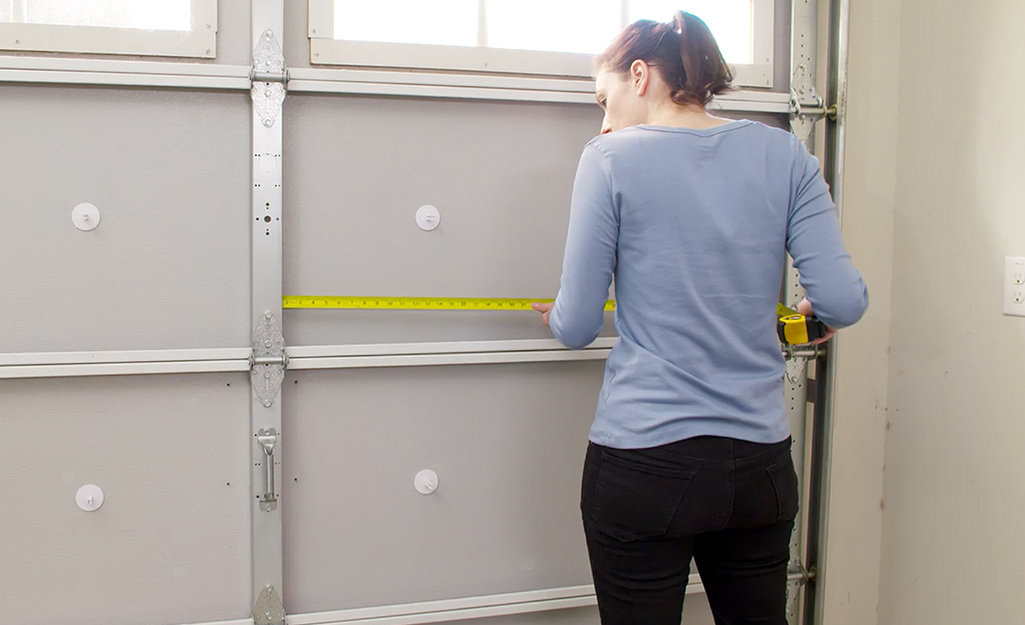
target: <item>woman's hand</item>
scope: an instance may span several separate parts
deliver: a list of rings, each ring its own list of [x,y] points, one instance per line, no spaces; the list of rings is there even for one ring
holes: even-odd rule
[[[551,312],[554,307],[554,302],[548,302],[546,303],[533,303],[532,308],[541,314],[543,324],[547,327],[549,327],[549,317]]]
[[[797,309],[798,313],[807,317],[813,316],[814,314],[811,304],[807,298],[805,298],[798,304]],[[826,334],[823,338],[814,340],[808,344],[813,345],[817,345],[825,342],[832,338],[836,334],[837,330],[833,328],[826,326]]]

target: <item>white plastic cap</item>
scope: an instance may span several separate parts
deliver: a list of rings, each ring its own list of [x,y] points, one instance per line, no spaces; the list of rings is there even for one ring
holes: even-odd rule
[[[76,497],[76,502],[81,509],[85,511],[90,512],[97,510],[102,506],[104,498],[103,492],[97,485],[89,484],[81,487],[77,492]]]
[[[83,203],[78,205],[73,209],[72,218],[73,223],[79,230],[88,231],[95,229],[100,223],[100,214],[98,208],[94,205],[87,203]]]
[[[417,491],[425,496],[431,494],[438,488],[439,482],[438,475],[433,470],[423,470],[418,473],[414,480],[414,485]]]
[[[440,213],[436,207],[429,205],[424,205],[419,208],[416,215],[416,221],[418,226],[425,231],[431,231],[437,228],[440,223]]]

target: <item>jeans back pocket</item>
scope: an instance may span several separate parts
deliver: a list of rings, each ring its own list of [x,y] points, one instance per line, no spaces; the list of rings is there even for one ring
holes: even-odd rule
[[[601,452],[601,457],[591,514],[592,519],[603,532],[620,541],[627,542],[662,536],[666,534],[693,478],[697,473],[697,469],[678,465],[670,460],[659,458],[643,450],[620,450],[605,448]]]

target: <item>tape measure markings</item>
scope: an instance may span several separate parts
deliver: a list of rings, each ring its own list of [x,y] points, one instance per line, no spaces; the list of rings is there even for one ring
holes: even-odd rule
[[[287,296],[283,298],[282,307],[288,309],[339,309],[392,310],[512,311],[532,310],[532,303],[552,303],[553,299],[473,298],[424,298],[402,297],[345,297],[323,296]],[[606,312],[615,310],[615,300],[607,300],[605,307]]]
[[[283,308],[292,309],[317,308],[322,309],[433,310],[531,310],[532,303],[552,303],[553,299],[495,298],[436,298],[388,297],[285,296],[283,300]],[[798,315],[796,311],[782,304],[777,304],[777,316],[784,317]],[[608,300],[605,307],[606,312],[615,310],[615,300]]]

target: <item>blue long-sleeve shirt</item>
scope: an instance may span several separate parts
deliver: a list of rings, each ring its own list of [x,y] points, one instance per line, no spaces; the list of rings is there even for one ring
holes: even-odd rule
[[[783,384],[785,365],[776,336],[776,310],[787,251],[791,254],[816,315],[835,329],[856,323],[868,307],[867,290],[842,242],[836,211],[816,160],[792,134],[749,121],[738,121],[707,130],[638,126],[592,139],[582,154],[574,186],[561,286],[550,320],[551,331],[567,348],[582,348],[594,341],[604,324],[603,308],[614,277],[618,339],[609,356],[590,439],[597,444],[620,448],[652,447],[704,434],[764,443],[780,442],[789,435]]]

